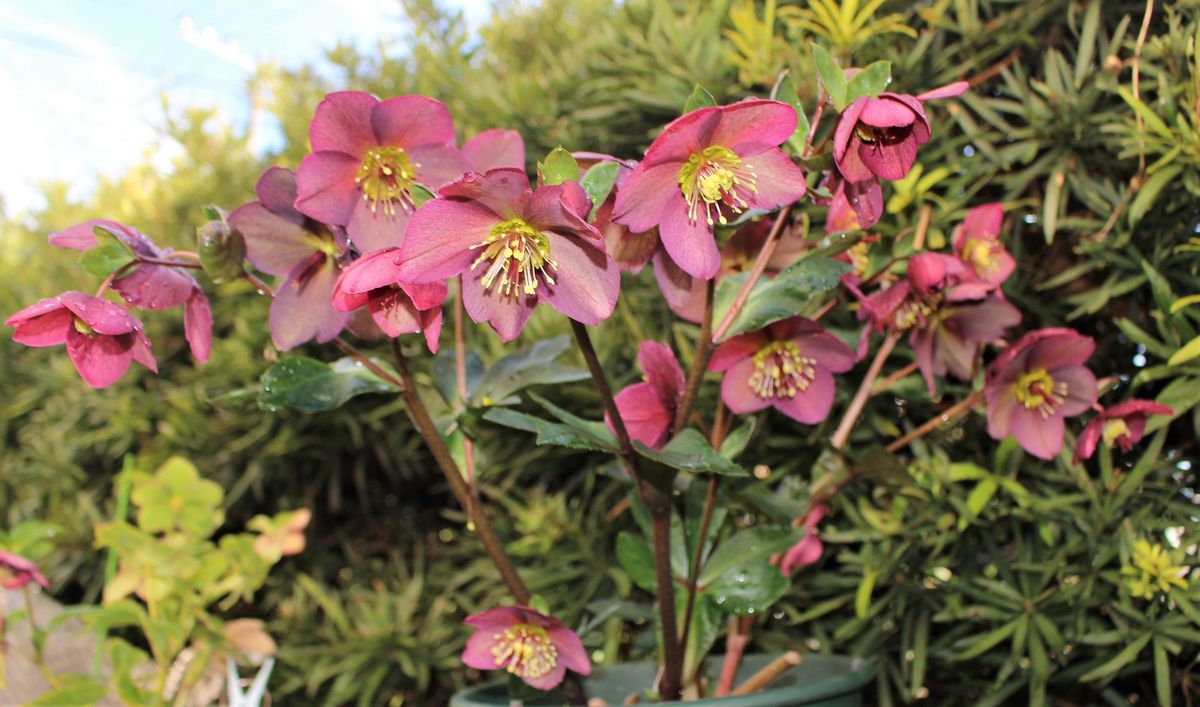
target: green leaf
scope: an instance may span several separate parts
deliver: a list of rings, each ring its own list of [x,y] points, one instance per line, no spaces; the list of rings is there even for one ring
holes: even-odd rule
[[[643,456],[675,469],[696,473],[714,473],[725,476],[736,477],[745,477],[750,475],[745,470],[714,450],[702,434],[696,430],[689,428],[677,435],[661,449],[655,450],[638,441],[634,441],[635,448]]]
[[[502,358],[485,371],[470,395],[471,405],[478,406],[495,404],[506,400],[517,392],[533,385],[545,385],[571,382],[588,378],[588,373],[584,370],[564,367],[555,361],[570,348],[570,336],[560,336],[536,342]]]
[[[305,356],[293,356],[281,360],[269,368],[261,377],[262,391],[259,396],[259,407],[272,410],[282,407],[289,407],[308,413],[326,411],[339,407],[352,398],[362,394],[395,392],[395,388],[352,359],[344,358],[331,365]]]
[[[764,277],[759,279],[722,341],[741,333],[760,329],[773,322],[802,314],[814,300],[814,295],[833,289],[840,283],[840,277],[851,269],[850,265],[826,256],[809,256],[790,266],[771,280]],[[723,278],[718,286],[714,301],[714,321],[721,321],[730,308],[748,273]]]
[[[738,615],[760,614],[768,609],[786,593],[790,586],[790,580],[782,574],[779,569],[760,559],[755,561],[748,561],[727,571],[706,585],[703,590],[721,610]]]
[[[796,153],[800,153],[804,147],[810,127],[810,122],[801,103],[790,74],[785,74],[777,86],[775,91],[774,98],[789,105],[797,112],[797,126],[790,140],[792,148]]]
[[[1174,414],[1170,416],[1160,415],[1150,416],[1146,423],[1145,431],[1148,434],[1167,426],[1171,421],[1184,414],[1200,403],[1200,378],[1185,376],[1174,380],[1165,387],[1156,398],[1157,402],[1172,408]]]
[[[739,531],[718,546],[705,564],[699,576],[699,584],[705,586],[733,569],[755,561],[766,561],[770,556],[786,550],[801,540],[806,532],[805,528],[780,528],[754,527]]]
[[[574,157],[560,145],[552,150],[547,156],[544,162],[538,163],[538,172],[544,185],[554,185],[561,184],[567,181],[580,181],[580,168]]]
[[[848,81],[847,105],[862,97],[876,97],[886,89],[891,79],[891,67],[890,62],[882,60],[870,64]]]
[[[616,453],[618,448],[615,441],[605,428],[603,437],[595,428],[582,428],[550,421],[517,411],[503,408],[491,408],[483,415],[483,419],[507,427],[536,433],[536,444],[560,446],[576,449]]]
[[[1172,707],[1172,686],[1169,663],[1165,641],[1155,636],[1152,647],[1156,689],[1158,705],[1162,707]]]
[[[98,245],[86,251],[79,257],[79,263],[88,273],[97,277],[107,277],[119,269],[136,261],[137,257],[118,237],[101,226],[94,226],[93,231]]]
[[[652,551],[644,540],[626,531],[621,531],[618,535],[616,543],[616,553],[618,561],[635,585],[646,591],[656,592],[656,573]]]
[[[436,198],[436,194],[429,189],[419,184],[414,183],[409,185],[409,194],[414,208],[418,208],[425,203]]]
[[[1145,633],[1136,638],[1108,661],[1081,676],[1079,680],[1083,682],[1088,682],[1107,678],[1117,673],[1120,669],[1133,662],[1153,637],[1153,633]]]
[[[870,608],[870,602],[878,575],[878,569],[869,567],[864,569],[864,573],[855,593],[855,614],[857,618],[861,619],[866,617]]]
[[[1200,303],[1200,294],[1184,296],[1173,302],[1169,310],[1171,314],[1173,314],[1188,306]]]
[[[840,112],[844,110],[848,104],[849,88],[842,69],[833,59],[825,48],[813,42],[812,47],[814,63],[823,86],[835,108]]]
[[[1200,336],[1198,336],[1184,345],[1169,358],[1168,365],[1173,366],[1181,364],[1200,356]]]
[[[1180,164],[1170,164],[1149,176],[1138,191],[1129,208],[1129,217],[1131,226],[1137,224],[1152,207],[1159,194],[1166,185],[1174,181],[1179,175],[1184,167]]]
[[[756,416],[749,416],[723,440],[720,450],[720,455],[728,459],[734,459],[743,452],[752,437],[757,425],[757,421],[763,418]]]
[[[59,686],[55,689],[45,693],[32,702],[28,703],[28,707],[44,707],[57,706],[61,707],[93,704],[105,698],[108,692],[107,686],[94,681],[87,676],[74,674],[58,675]]]
[[[953,660],[960,661],[970,660],[981,655],[1010,637],[1016,630],[1021,620],[1026,617],[1021,618],[1005,624],[980,637],[972,637],[973,640],[967,641],[968,645],[966,649],[952,657]]]
[[[687,114],[699,109],[718,105],[715,98],[705,89],[699,84],[695,84],[691,93],[685,102],[683,109],[683,114]]]
[[[610,194],[620,170],[620,164],[614,161],[604,161],[596,164],[587,170],[580,181],[581,185],[591,198],[592,206],[589,216],[589,221],[594,219],[598,211]]]

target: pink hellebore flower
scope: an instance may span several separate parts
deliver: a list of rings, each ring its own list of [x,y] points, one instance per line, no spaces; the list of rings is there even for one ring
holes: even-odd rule
[[[1003,216],[1003,206],[999,203],[989,203],[975,208],[968,212],[962,225],[957,228],[953,237],[954,251],[974,273],[977,279],[998,288],[1009,276],[1015,268],[1015,261],[999,241],[1001,227]]]
[[[800,423],[815,424],[827,418],[834,400],[835,388],[832,373],[846,372],[854,366],[854,354],[840,339],[824,331],[819,324],[803,317],[796,317],[770,324],[766,329],[735,336],[715,349],[708,370],[724,372],[721,389],[723,402],[736,414],[749,414],[772,406]]]
[[[124,375],[133,359],[156,373],[157,367],[148,339],[142,331],[142,324],[120,305],[100,298],[74,291],[69,291],[55,297],[44,299],[12,315],[5,323],[15,328],[12,340],[33,347],[44,347],[66,344],[68,354],[83,380],[94,388],[102,388],[112,384]]]
[[[112,287],[129,305],[144,309],[157,310],[183,306],[185,337],[195,358],[202,363],[206,363],[211,352],[212,332],[212,316],[210,304],[202,288],[185,268],[147,263],[140,263],[112,282]],[[160,248],[149,238],[132,227],[110,220],[91,220],[50,235],[49,242],[56,247],[85,251],[98,246],[94,228],[99,228],[115,236],[136,256],[153,260],[169,260],[173,251],[169,248]]]
[[[461,659],[467,666],[481,670],[503,669],[521,679],[532,687],[542,690],[551,690],[561,683],[567,668],[583,676],[591,673],[591,665],[580,638],[557,619],[523,606],[498,607],[470,616],[463,622],[477,629],[468,640]]]
[[[478,172],[485,172],[492,169],[502,168],[525,169],[525,148],[522,136],[516,130],[500,129],[488,129],[476,135],[463,144],[461,151],[471,170]]]
[[[840,172],[850,182],[863,182],[876,177],[889,180],[897,180],[906,176],[915,160],[919,146],[929,141],[931,129],[922,101],[960,95],[968,89],[966,81],[956,83],[915,96],[885,92],[876,97],[862,97],[850,104],[842,114],[835,129],[833,144],[835,161]]]
[[[483,174],[471,172],[440,190],[440,198],[424,203],[414,214],[396,256],[400,263],[397,280],[415,285],[428,284],[461,274],[465,308],[475,322],[488,322],[505,342],[518,336],[538,302],[544,301],[570,318],[585,324],[595,324],[611,315],[618,295],[620,273],[596,229],[586,222],[591,200],[575,181],[531,190],[526,173],[513,169],[496,169]]]
[[[349,315],[334,308],[330,301],[346,250],[345,239],[337,229],[330,231],[300,212],[293,206],[297,192],[296,175],[286,168],[274,167],[265,171],[256,184],[258,200],[238,207],[228,216],[228,221],[245,239],[248,259],[259,271],[280,277],[269,312],[269,324],[274,345],[284,352],[314,338],[322,343],[333,339],[348,325]]]
[[[21,589],[33,581],[44,589],[49,590],[49,584],[47,580],[40,572],[34,563],[26,558],[6,551],[0,551],[0,587],[7,589]]]
[[[1012,435],[1025,450],[1042,459],[1051,459],[1062,449],[1065,418],[1082,414],[1095,403],[1097,384],[1094,376],[1083,364],[1095,350],[1095,340],[1068,329],[1050,328],[1030,332],[1000,354],[989,368],[985,388],[989,435],[1000,441]]]
[[[670,439],[677,406],[682,401],[685,385],[685,375],[670,347],[655,341],[644,341],[639,345],[638,360],[645,377],[644,381],[626,387],[615,396],[615,403],[631,438],[658,449]],[[606,414],[606,422],[612,430],[612,422]]]
[[[443,320],[441,306],[447,296],[447,286],[443,280],[425,285],[412,285],[397,280],[398,260],[396,248],[385,248],[357,260],[344,271],[335,284],[332,296],[334,308],[344,312],[353,311],[365,305],[376,325],[388,336],[394,338],[404,333],[423,332],[430,351],[436,353]]]
[[[1148,415],[1174,415],[1174,409],[1153,401],[1136,399],[1119,403],[1104,410],[1090,421],[1076,441],[1074,460],[1078,463],[1092,456],[1101,440],[1110,448],[1115,444],[1127,453],[1143,438]]]
[[[829,181],[833,189],[825,224],[825,232],[829,234],[868,229],[875,225],[882,215],[884,206],[881,187],[878,180],[873,178],[859,182],[853,182],[840,178],[834,173]]]
[[[963,381],[971,381],[975,372],[978,355],[984,344],[1001,339],[1007,330],[1021,322],[1021,312],[1005,300],[992,296],[979,301],[947,302],[928,316],[923,326],[913,328],[909,341],[931,397],[936,391],[934,378],[951,374]]]
[[[592,223],[600,232],[605,242],[606,248],[622,272],[638,273],[660,249],[660,241],[657,229],[641,233],[632,233],[629,228],[613,219],[617,195],[637,166],[636,161],[619,159],[610,155],[592,152],[574,152],[573,156],[583,171],[603,162],[612,162],[618,164],[618,173],[612,190],[597,210]]]
[[[797,118],[793,108],[777,101],[750,99],[735,104],[697,109],[671,122],[649,147],[644,158],[617,193],[614,218],[637,234],[657,226],[665,250],[684,273],[705,280],[713,279],[720,267],[720,256],[713,233],[714,225],[724,225],[733,217],[748,209],[769,210],[798,200],[806,193],[803,173],[778,147],[793,134]]]
[[[415,183],[433,189],[460,176],[469,166],[456,147],[453,120],[443,104],[425,96],[407,95],[381,101],[364,92],[348,91],[328,94],[317,107],[310,129],[312,152],[303,159],[296,176],[298,187],[295,209],[325,224],[344,226],[355,247],[362,253],[398,244],[413,209],[412,188]]]
[[[813,507],[804,517],[802,523],[806,530],[805,536],[785,553],[780,566],[781,572],[786,576],[790,576],[803,567],[816,563],[820,558],[823,551],[823,545],[816,532],[816,526],[823,518],[826,512],[826,508],[823,504]]]

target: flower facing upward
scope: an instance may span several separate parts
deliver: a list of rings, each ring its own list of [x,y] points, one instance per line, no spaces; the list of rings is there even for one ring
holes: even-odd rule
[[[20,589],[32,582],[47,590],[49,589],[49,583],[33,562],[24,557],[5,551],[0,551],[0,587],[7,589]]]
[[[591,664],[579,637],[555,618],[523,606],[512,606],[493,609],[470,616],[463,622],[477,629],[469,639],[462,655],[463,662],[470,667],[482,670],[504,669],[536,689],[549,690],[560,684],[567,668],[584,676],[591,673]]]
[[[698,109],[671,122],[649,147],[644,158],[617,193],[613,219],[639,234],[657,226],[664,247],[674,262],[690,276],[710,280],[720,269],[720,257],[713,233],[714,226],[726,224],[748,209],[771,209],[793,202],[805,194],[803,172],[777,147],[791,137],[797,121],[795,110],[785,104],[769,100],[751,99],[736,104]]]
[[[672,351],[667,345],[654,341],[644,341],[639,345],[638,358],[645,380],[624,388],[614,398],[617,408],[631,438],[654,448],[659,448],[669,440],[677,406],[683,398],[685,385],[685,375]],[[606,413],[606,422],[612,430],[612,424]]]
[[[76,369],[85,382],[95,388],[106,387],[122,377],[134,359],[151,371],[158,372],[148,339],[142,331],[142,324],[123,307],[115,303],[76,291],[69,291],[55,297],[44,299],[14,314],[6,321],[6,325],[14,327],[13,341],[34,347],[44,347],[64,344]]]
[[[1095,403],[1097,383],[1093,375],[1083,364],[1095,349],[1095,341],[1068,329],[1042,329],[1028,333],[1001,353],[988,369],[985,388],[989,435],[1000,441],[1012,435],[1025,450],[1041,459],[1051,459],[1062,449],[1065,418],[1081,414]]]
[[[348,91],[328,94],[318,106],[309,129],[313,152],[304,158],[296,175],[298,190],[294,206],[307,216],[330,225],[345,226],[352,243],[363,253],[398,244],[413,209],[412,187],[417,184],[433,189],[459,176],[469,168],[465,159],[455,147],[454,124],[443,103],[423,96],[401,96],[381,101],[367,93]]]
[[[817,323],[800,316],[770,324],[765,329],[736,336],[716,348],[709,365],[709,370],[725,372],[721,387],[722,399],[733,413],[745,414],[771,407],[802,423],[815,424],[827,418],[833,403],[835,391],[832,373],[848,372],[854,363],[854,354],[842,341],[827,332]]]
[[[399,263],[397,280],[419,286],[461,275],[465,308],[475,322],[487,322],[506,342],[518,336],[536,305],[543,301],[569,317],[584,324],[595,324],[611,315],[619,292],[619,271],[595,228],[586,222],[591,200],[575,181],[531,190],[526,174],[518,169],[496,169],[483,174],[471,172],[440,190],[440,198],[425,203],[416,211],[395,257]]]
[[[1077,439],[1075,450],[1075,463],[1092,457],[1101,439],[1107,447],[1119,446],[1123,452],[1127,453],[1144,437],[1147,418],[1151,415],[1174,415],[1174,409],[1153,401],[1136,399],[1119,403],[1102,411],[1099,415],[1091,420]]]
[[[997,287],[1005,281],[1015,268],[1015,262],[1000,242],[999,238],[1003,216],[1003,206],[998,203],[990,203],[972,209],[967,215],[962,225],[957,228],[953,238],[954,251],[974,273],[977,279],[992,286]]]

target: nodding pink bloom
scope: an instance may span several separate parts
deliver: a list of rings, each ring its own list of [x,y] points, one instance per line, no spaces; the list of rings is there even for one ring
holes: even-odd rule
[[[849,182],[863,182],[876,177],[888,180],[897,180],[906,176],[915,160],[919,146],[926,143],[931,135],[931,128],[923,106],[923,101],[960,95],[968,89],[967,82],[958,82],[917,96],[885,92],[876,97],[862,97],[850,104],[839,118],[833,141],[835,161],[840,172]]]
[[[447,296],[447,285],[443,280],[425,285],[411,285],[397,279],[398,260],[396,248],[387,248],[375,252],[354,262],[341,275],[334,286],[332,301],[335,308],[346,313],[366,306],[375,324],[388,336],[394,338],[404,333],[423,332],[430,351],[436,353],[443,320],[441,306]]]
[[[816,525],[823,519],[827,508],[823,505],[816,505],[803,518],[802,523],[806,530],[805,536],[796,544],[786,551],[780,565],[781,572],[786,576],[792,576],[797,570],[817,562],[823,553],[823,545],[816,532]]]
[[[488,129],[476,135],[463,144],[461,151],[471,170],[478,172],[485,172],[492,169],[502,168],[525,169],[525,148],[522,136],[516,130],[500,129]]]
[[[527,176],[520,170],[498,169],[482,174],[471,172],[440,190],[440,198],[428,201],[417,210],[396,255],[400,262],[398,280],[413,284],[428,284],[461,274],[465,309],[475,322],[487,322],[506,342],[518,336],[536,305],[543,301],[574,320],[592,325],[610,316],[615,306],[621,274],[595,228],[586,222],[591,203],[586,193],[575,181],[531,190]]]
[[[467,666],[481,670],[503,669],[536,689],[545,690],[553,689],[561,683],[567,668],[581,675],[590,675],[591,665],[580,638],[557,619],[523,606],[507,606],[493,609],[469,616],[464,622],[477,630],[468,640],[461,659]]]
[[[1021,323],[1021,312],[1007,301],[992,296],[979,301],[965,302],[947,302],[928,315],[923,326],[913,328],[909,341],[914,351],[916,360],[931,396],[936,393],[935,377],[945,377],[948,373],[968,383],[973,379],[980,352],[985,344],[1002,339],[1006,330]]]
[[[793,134],[797,118],[793,108],[777,101],[750,99],[735,104],[697,109],[671,122],[649,147],[644,158],[617,194],[614,218],[637,234],[657,226],[664,248],[678,267],[690,275],[704,280],[713,279],[720,267],[720,256],[712,230],[717,225],[724,225],[747,209],[769,210],[798,200],[806,193],[803,173],[778,147]]]
[[[619,166],[614,186],[603,203],[598,208],[592,223],[602,235],[606,248],[622,272],[638,273],[660,249],[660,241],[657,229],[635,234],[626,226],[613,220],[613,216],[618,192],[622,188],[637,165],[635,161],[619,159],[610,155],[592,152],[576,152],[571,154],[578,161],[581,170],[586,170],[595,165],[611,161]]]
[[[1015,262],[1000,242],[999,238],[1003,216],[1003,206],[999,203],[989,203],[975,208],[969,211],[962,225],[957,228],[952,240],[955,252],[972,271],[977,279],[996,288],[1005,281],[1015,268]]]
[[[737,414],[746,414],[773,407],[800,423],[815,424],[827,418],[834,400],[835,388],[833,374],[850,370],[854,364],[854,354],[840,339],[824,331],[819,324],[803,317],[796,317],[770,324],[766,329],[735,336],[715,349],[708,370],[724,372],[721,389],[722,399],[731,411]]]
[[[1122,451],[1127,453],[1144,437],[1147,418],[1151,415],[1174,415],[1174,409],[1154,401],[1135,399],[1116,404],[1104,410],[1090,421],[1076,441],[1074,459],[1076,464],[1092,456],[1101,440],[1108,447],[1119,446]]]
[[[0,551],[0,587],[7,589],[20,589],[33,582],[49,591],[49,583],[33,562],[24,557],[5,551]]]
[[[659,448],[670,439],[677,407],[684,395],[685,375],[670,347],[659,342],[646,340],[640,344],[638,354],[639,364],[644,374],[644,382],[633,384],[620,391],[614,399],[623,422],[631,438],[640,441],[650,447]],[[606,423],[612,430],[612,423],[606,413]]]
[[[1068,329],[1050,328],[1030,332],[1000,354],[988,369],[985,390],[989,434],[998,441],[1012,435],[1027,452],[1043,459],[1051,459],[1062,449],[1065,418],[1082,414],[1095,403],[1097,386],[1095,377],[1083,364],[1095,350],[1095,340]]]
[[[186,268],[140,262],[120,277],[113,280],[112,287],[129,305],[144,309],[157,310],[183,306],[185,337],[194,356],[201,363],[206,363],[211,352],[212,332],[212,316],[209,302],[203,290]],[[57,247],[86,251],[99,245],[94,230],[98,228],[118,238],[136,257],[162,261],[171,259],[173,249],[160,248],[149,238],[135,229],[115,221],[99,219],[88,221],[50,235],[49,242]]]
[[[337,229],[329,229],[301,213],[293,206],[297,192],[296,175],[286,168],[274,167],[265,171],[256,184],[258,200],[238,207],[228,217],[229,224],[244,236],[248,259],[259,271],[279,277],[269,312],[269,324],[274,345],[283,352],[314,338],[321,343],[334,339],[347,325],[349,315],[333,307],[331,299],[347,246],[344,235]]]
[[[826,217],[825,230],[827,234],[869,229],[877,223],[883,212],[883,203],[882,190],[878,179],[872,178],[859,182],[852,182],[831,174],[828,186],[832,187],[833,198],[829,202],[829,210]]]
[[[74,291],[67,291],[55,297],[44,299],[12,315],[5,323],[15,328],[12,340],[33,347],[45,347],[66,344],[68,354],[82,379],[94,388],[106,387],[121,378],[134,360],[156,373],[157,365],[141,323],[120,305],[100,298]]]
[[[310,129],[310,140],[313,152],[304,158],[297,173],[298,192],[294,206],[304,214],[326,224],[344,226],[355,247],[362,253],[399,244],[413,209],[412,186],[419,185],[434,189],[464,173],[470,166],[454,146],[455,133],[452,119],[444,104],[425,96],[407,95],[381,101],[366,92],[347,91],[328,94],[317,107]]]

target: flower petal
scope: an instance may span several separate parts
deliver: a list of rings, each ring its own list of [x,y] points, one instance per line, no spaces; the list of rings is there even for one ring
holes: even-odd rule
[[[721,391],[722,399],[731,412],[738,414],[746,414],[763,410],[771,405],[771,401],[761,397],[750,387],[749,380],[754,371],[753,361],[749,358],[742,358],[730,367],[723,378],[721,384]]]
[[[571,319],[591,326],[608,318],[614,310],[620,287],[620,272],[616,264],[604,249],[601,241],[592,242],[580,237],[564,236],[554,232],[547,232],[550,246],[550,256],[556,264],[553,284],[543,281],[538,290],[541,299]]]
[[[403,204],[394,204],[394,209],[382,208],[372,209],[372,202],[365,199],[357,199],[351,216],[346,228],[351,243],[362,253],[370,253],[380,249],[398,246],[402,241],[412,214]]]
[[[676,265],[685,272],[702,280],[711,280],[720,269],[720,254],[711,228],[702,217],[693,221],[689,219],[687,204],[680,192],[667,205],[663,213],[659,231],[664,248]]]
[[[73,327],[67,331],[67,351],[76,369],[84,381],[94,388],[103,388],[116,382],[127,372],[132,360],[133,335],[125,334],[117,336],[83,334]]]
[[[450,145],[430,145],[409,149],[408,154],[414,165],[416,182],[436,193],[440,187],[459,178],[471,169],[471,165],[459,150]]]
[[[15,313],[6,320],[5,325],[14,327],[13,341],[32,347],[44,347],[64,344],[67,339],[68,330],[73,328],[74,315],[56,298],[46,298]]]
[[[450,199],[475,201],[489,209],[502,220],[523,216],[532,193],[527,176],[523,171],[511,169],[496,169],[486,173],[468,172],[456,180],[442,187],[439,191],[440,196]]]
[[[317,236],[303,228],[304,217],[292,207],[291,211],[299,218],[299,222],[272,211],[260,200],[242,205],[228,215],[228,223],[244,237],[246,248],[246,257],[258,270],[273,275],[285,275],[316,250]]]
[[[882,96],[878,98],[868,98],[859,116],[859,121],[873,127],[880,128],[894,128],[911,126],[917,118],[915,112],[905,103]]]
[[[650,145],[641,164],[645,169],[664,163],[676,163],[676,170],[693,154],[712,144],[711,137],[721,120],[721,107],[705,107],[684,115],[669,123]]]
[[[368,299],[368,308],[374,321],[387,336],[394,338],[406,333],[415,333],[422,330],[420,314],[406,294],[399,289],[387,288],[373,293]]]
[[[601,236],[598,230],[586,221],[591,207],[590,199],[579,184],[571,180],[562,184],[541,187],[534,191],[526,206],[523,219],[538,229],[573,233],[583,237],[591,237],[601,241]]]
[[[775,398],[772,404],[782,413],[803,424],[816,424],[828,417],[833,405],[836,389],[832,374],[824,366],[818,365],[814,367],[814,377],[807,388],[790,398]]]
[[[720,119],[708,143],[724,147],[745,158],[777,147],[789,139],[795,131],[797,122],[797,112],[789,105],[778,101],[761,99],[748,99],[740,102],[720,107]]]
[[[1104,424],[1104,416],[1097,416],[1088,422],[1083,431],[1076,440],[1073,458],[1074,463],[1078,464],[1091,457],[1094,453],[1102,436]]]
[[[979,238],[989,240],[997,239],[1001,230],[1003,218],[1003,203],[993,202],[978,206],[970,210],[965,217],[959,233],[955,239],[954,245],[957,250],[961,250],[960,243],[970,238]]]
[[[505,167],[524,170],[525,166],[525,147],[521,134],[515,130],[497,129],[488,129],[474,136],[462,146],[461,151],[474,171],[485,172],[492,169]]]
[[[1051,374],[1056,384],[1066,384],[1067,392],[1064,402],[1058,410],[1058,414],[1064,417],[1069,417],[1081,414],[1092,408],[1097,399],[1097,382],[1091,371],[1082,366],[1068,366],[1060,368],[1052,369]]]
[[[311,264],[302,264],[278,286],[269,311],[269,324],[274,345],[282,351],[287,351],[312,338],[320,342],[330,341],[343,329],[348,319],[348,314],[339,311],[332,306],[333,289],[339,273],[335,261],[319,253],[320,260]]]
[[[911,132],[894,142],[878,141],[868,144],[856,139],[860,143],[856,154],[869,171],[882,179],[899,180],[906,176],[914,163],[918,150],[918,140],[915,132]],[[846,179],[852,179],[848,174]]]
[[[467,272],[479,254],[473,248],[484,242],[500,219],[492,210],[477,202],[445,199],[433,199],[418,208],[411,219],[403,241],[395,255],[399,265],[398,280],[416,284],[425,284]]]
[[[213,320],[210,303],[203,289],[196,287],[184,306],[184,322],[185,336],[194,357],[201,363],[207,363],[211,352]]]
[[[476,323],[488,323],[504,342],[511,341],[519,335],[532,313],[538,301],[538,296],[519,294],[505,297],[498,286],[489,290],[485,289],[480,281],[486,270],[481,268],[473,273],[464,273],[462,279],[463,301],[467,312]]]
[[[1095,340],[1071,330],[1058,330],[1059,333],[1042,337],[1033,341],[1027,361],[1027,366],[1031,368],[1041,367],[1051,370],[1064,366],[1080,365],[1090,358],[1096,347]]]
[[[803,355],[816,360],[819,366],[827,369],[832,372],[840,373],[848,371],[855,365],[855,359],[854,352],[840,339],[833,335],[823,331],[818,333],[813,333],[799,336],[793,339]]]
[[[565,628],[549,629],[548,636],[557,648],[560,660],[565,667],[581,675],[589,675],[591,671],[591,664],[586,651],[578,635],[574,631]]]
[[[294,207],[304,214],[320,222],[331,225],[343,225],[348,224],[356,204],[362,198],[355,181],[361,160],[341,152],[326,151],[313,153],[304,157],[297,172],[297,198]]]
[[[644,382],[631,385],[620,391],[614,398],[621,418],[631,438],[653,448],[659,448],[668,440],[673,420],[673,411],[665,406],[661,398],[650,383]],[[605,421],[610,430],[614,431],[610,417],[606,413]]]
[[[709,361],[708,370],[718,372],[728,370],[743,359],[747,359],[752,356],[768,343],[768,338],[761,330],[742,334],[733,337],[717,346]]]
[[[678,267],[664,251],[660,249],[653,257],[653,268],[660,291],[673,311],[677,311],[687,305],[694,289],[694,283],[693,278]]]
[[[109,335],[121,335],[141,328],[141,323],[123,306],[100,298],[72,291],[59,294],[58,300],[95,331],[100,334]]]
[[[682,194],[679,182],[680,164],[672,162],[648,167],[643,163],[633,170],[625,182],[617,189],[613,216],[613,220],[628,227],[631,232],[638,233],[648,231],[661,223],[665,211],[678,200],[682,203]]]
[[[310,142],[314,152],[333,151],[344,153],[358,160],[376,141],[371,124],[372,109],[380,102],[368,93],[357,91],[342,91],[328,94],[318,105],[309,130]]]
[[[806,186],[803,172],[791,159],[780,150],[773,148],[744,159],[744,164],[756,173],[756,190],[748,201],[751,208],[770,210],[796,201],[803,197],[806,191]]]
[[[963,94],[971,87],[968,81],[957,81],[935,89],[919,94],[916,98],[921,101],[925,101],[955,97]]]
[[[682,398],[685,386],[685,375],[675,355],[668,345],[647,339],[640,344],[638,352],[638,362],[646,377],[647,381],[665,405],[673,406]]]
[[[497,642],[493,637],[492,629],[479,629],[469,637],[461,657],[462,662],[469,667],[479,670],[491,671],[500,668],[492,651]]]
[[[1014,408],[1011,423],[1013,435],[1024,449],[1032,455],[1045,460],[1052,460],[1062,448],[1064,436],[1064,418],[1060,413],[1044,417],[1037,412],[1019,405]]]
[[[437,100],[422,95],[405,95],[386,99],[374,105],[369,121],[379,144],[408,148],[430,145],[452,145],[455,141],[455,131],[453,121],[445,105]]]
[[[139,308],[155,310],[170,308],[186,303],[198,283],[181,269],[157,265],[143,264],[137,266],[126,275],[114,281],[113,287],[128,304]]]
[[[111,232],[121,234],[126,232],[126,227],[118,222],[102,219],[93,219],[70,227],[62,231],[50,234],[48,238],[50,244],[56,247],[85,251],[95,247],[97,243],[94,232],[95,227],[100,226]]]
[[[841,115],[838,120],[833,138],[833,147],[835,160],[840,170],[846,157],[852,154],[851,145],[860,116],[868,100],[867,96],[853,101]],[[862,181],[866,177],[855,178],[842,171],[847,180],[854,181]]]

